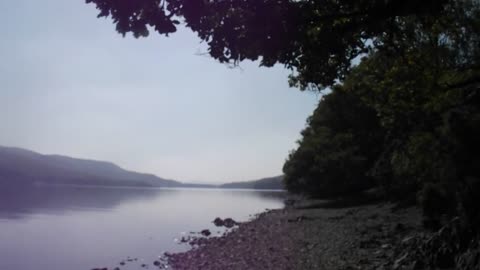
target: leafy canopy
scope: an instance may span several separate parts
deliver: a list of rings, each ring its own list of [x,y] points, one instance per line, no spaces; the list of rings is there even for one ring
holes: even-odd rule
[[[272,66],[277,63],[283,64],[295,72],[291,77],[290,84],[304,89],[310,87],[318,89],[333,85],[337,79],[343,79],[350,69],[353,59],[367,52],[369,41],[375,40],[388,32],[392,32],[397,24],[396,19],[400,17],[435,15],[444,11],[444,6],[449,0],[86,0],[86,2],[95,4],[99,12],[98,17],[111,17],[116,25],[117,31],[124,35],[130,31],[136,37],[147,37],[151,30],[167,35],[176,32],[179,25],[183,24],[198,34],[200,39],[208,44],[209,55],[223,63],[237,63],[244,60],[260,60],[262,66]]]
[[[465,0],[449,3],[441,16],[420,18],[416,16],[396,18],[395,31],[385,33],[374,41],[374,48],[352,69],[345,79],[332,88],[332,93],[325,95],[308,121],[297,149],[292,152],[285,163],[284,170],[287,188],[292,191],[318,196],[333,196],[362,190],[372,184],[372,178],[392,198],[416,197],[418,190],[425,207],[425,213],[438,216],[448,211],[453,212],[465,201],[462,190],[476,182],[480,183],[480,175],[477,169],[480,165],[479,148],[475,142],[480,136],[480,1]],[[475,212],[472,207],[462,207],[467,211]],[[438,202],[436,198],[442,198],[442,203]],[[437,208],[432,211],[432,205]]]

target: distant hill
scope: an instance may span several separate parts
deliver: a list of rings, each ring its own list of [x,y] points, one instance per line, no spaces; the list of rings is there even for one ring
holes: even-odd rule
[[[205,184],[184,183],[176,181],[161,178],[152,174],[140,173],[126,170],[110,162],[82,159],[58,155],[46,155],[20,148],[0,146],[0,188],[8,186],[27,186],[37,184],[68,185],[119,186],[154,187],[177,187],[200,188],[210,188],[215,187],[231,189],[283,189],[282,180],[283,176],[279,176],[244,182],[237,182],[229,183],[217,186]]]
[[[235,182],[224,184],[219,186],[220,188],[237,189],[265,189],[278,190],[282,190],[284,189],[283,182],[283,176],[278,176],[274,177],[264,178],[262,179],[243,182]]]
[[[154,175],[141,173],[125,170],[114,164],[109,162],[80,159],[57,155],[45,155],[19,148],[7,147],[0,146],[0,185],[30,185],[35,183],[46,184],[64,184],[87,185],[141,186],[160,187],[179,187],[184,185],[179,182],[160,178]]]

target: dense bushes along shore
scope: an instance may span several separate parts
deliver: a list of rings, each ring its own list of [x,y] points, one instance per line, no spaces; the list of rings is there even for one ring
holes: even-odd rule
[[[284,166],[285,184],[290,191],[309,195],[313,197],[335,197],[354,194],[373,187],[380,187],[388,200],[420,203],[424,214],[424,225],[435,230],[453,218],[459,216],[463,235],[461,246],[466,248],[477,235],[480,227],[480,18],[480,1],[453,1],[443,12],[441,16],[424,18],[412,16],[396,19],[395,24],[396,29],[373,41],[377,46],[366,54],[345,79],[332,87],[331,92],[323,96],[316,110],[308,120],[297,147],[289,156]]]
[[[437,17],[420,18],[413,16],[396,19],[394,30],[373,41],[377,46],[371,49],[352,70],[345,79],[332,87],[331,92],[323,96],[316,110],[308,120],[297,149],[293,150],[284,166],[285,182],[289,191],[304,193],[317,197],[331,197],[358,192],[376,186],[382,187],[389,198],[405,200],[409,197],[418,198],[422,203],[426,216],[437,221],[445,214],[452,215],[463,214],[471,222],[478,222],[476,205],[480,205],[473,201],[479,186],[480,176],[480,3],[476,1],[454,1]]]

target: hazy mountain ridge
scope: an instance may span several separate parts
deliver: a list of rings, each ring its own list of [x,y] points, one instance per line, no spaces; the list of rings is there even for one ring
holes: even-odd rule
[[[182,183],[176,181],[164,179],[151,174],[146,174],[125,170],[114,164],[109,162],[74,158],[58,155],[45,155],[19,148],[0,146],[0,183],[11,185],[18,184],[32,184],[36,183],[51,184],[68,184],[91,185],[111,185],[134,186],[175,187],[182,186]]]
[[[111,162],[76,158],[60,155],[47,155],[20,148],[0,146],[0,185],[5,186],[34,185],[32,184],[79,185],[130,186],[157,187],[177,187],[200,188],[218,188],[241,189],[283,189],[282,180],[284,176],[279,176],[244,182],[234,182],[220,185],[208,184],[183,183],[179,181],[164,179],[152,174],[142,173],[126,170]]]
[[[283,182],[283,175],[278,176],[265,178],[263,178],[258,180],[254,180],[242,182],[234,182],[223,184],[219,186],[220,188],[241,189],[261,189],[278,190],[282,190],[284,189]]]

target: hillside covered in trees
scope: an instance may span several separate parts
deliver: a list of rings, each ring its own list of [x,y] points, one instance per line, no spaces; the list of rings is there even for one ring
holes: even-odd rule
[[[289,155],[284,166],[284,182],[289,191],[322,198],[333,198],[355,194],[374,187],[381,190],[385,200],[416,203],[423,208],[425,226],[436,230],[454,218],[461,223],[448,242],[442,243],[445,253],[456,257],[447,267],[455,267],[462,255],[478,248],[480,221],[480,67],[480,0],[405,1],[394,0],[370,1],[329,0],[297,1],[281,0],[209,1],[155,0],[129,1],[86,0],[95,4],[100,11],[99,16],[111,16],[120,33],[132,32],[136,37],[147,36],[152,29],[162,34],[173,34],[178,24],[183,24],[198,34],[199,38],[208,44],[210,55],[221,62],[235,64],[244,60],[259,60],[262,66],[272,66],[278,62],[293,71],[289,79],[290,84],[303,90],[320,91],[323,97],[307,123],[296,148]],[[424,263],[435,268],[435,260]]]
[[[219,186],[220,188],[235,189],[248,189],[271,190],[282,190],[284,189],[283,180],[283,176],[274,176],[276,177],[261,178],[263,179],[240,182],[234,182],[223,184]]]

